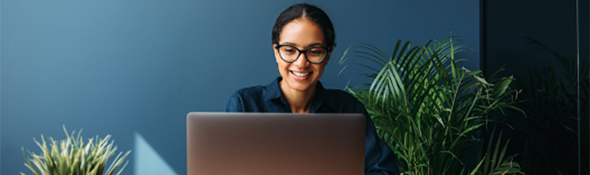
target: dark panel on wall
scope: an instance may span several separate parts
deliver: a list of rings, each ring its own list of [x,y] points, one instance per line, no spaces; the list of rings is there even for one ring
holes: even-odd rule
[[[565,83],[560,85],[568,88],[565,92],[572,97],[558,97],[551,100],[552,96],[544,94],[534,100],[548,100],[547,103],[558,102],[566,105],[546,106],[547,110],[541,112],[564,110],[568,113],[551,114],[547,113],[543,114],[528,113],[529,117],[523,120],[517,119],[523,115],[516,112],[508,112],[505,116],[497,113],[501,120],[506,121],[511,127],[501,126],[508,135],[512,136],[510,154],[519,153],[514,161],[521,162],[526,174],[586,174],[590,172],[588,168],[588,139],[588,116],[589,112],[587,83],[583,86],[583,81],[588,81],[588,75],[570,76],[573,80],[580,78],[582,82],[575,84],[568,84],[566,71],[578,72],[584,67],[588,67],[589,58],[588,33],[589,16],[588,11],[590,7],[587,0],[573,0],[557,1],[545,0],[535,1],[481,0],[481,33],[481,64],[486,76],[490,76],[496,71],[502,68],[505,70],[497,74],[501,77],[513,75],[527,86],[533,83],[543,81],[531,78],[530,72],[535,73],[538,67],[545,74],[551,73],[550,67],[555,69],[559,78],[550,84],[556,84]],[[552,131],[550,132],[538,132],[537,134],[549,139],[547,143],[535,142],[538,148],[543,147],[552,151],[537,155],[558,156],[549,158],[538,156],[531,159],[531,154],[525,151],[540,151],[531,149],[529,139],[522,139],[526,132],[522,132],[522,126],[538,126],[533,129]],[[549,48],[575,62],[580,61],[581,64],[575,65],[567,70],[562,70],[557,58],[550,53],[541,51],[540,47],[535,47],[524,37],[530,37],[544,44]],[[533,89],[529,88],[519,97],[530,100],[522,104],[530,104],[531,99],[523,94],[535,91],[541,92],[550,91],[555,89]],[[543,124],[531,124],[533,121],[542,121]],[[575,90],[581,87],[580,91]]]

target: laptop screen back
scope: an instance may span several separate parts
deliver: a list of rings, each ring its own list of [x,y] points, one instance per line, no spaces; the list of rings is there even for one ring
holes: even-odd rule
[[[340,175],[364,175],[365,118],[364,114],[302,114],[280,113],[206,113],[192,112],[187,115],[187,161],[188,175],[232,175],[236,174],[245,175],[327,175],[331,174]]]

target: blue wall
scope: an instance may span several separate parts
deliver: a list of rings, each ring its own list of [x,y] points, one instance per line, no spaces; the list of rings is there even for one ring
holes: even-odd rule
[[[186,174],[185,116],[190,111],[222,111],[230,94],[237,89],[248,86],[266,84],[279,75],[271,46],[270,31],[279,12],[298,1],[261,1],[248,2],[233,0],[169,1],[145,0],[55,1],[22,0],[2,0],[1,5],[1,49],[0,174],[31,173],[23,164],[21,148],[39,152],[32,139],[39,139],[41,134],[59,139],[65,138],[61,126],[65,124],[70,131],[84,129],[83,134],[86,138],[111,134],[120,151],[135,149],[123,174],[144,174],[149,167],[162,167],[157,174]],[[331,16],[336,28],[338,46],[321,80],[327,88],[342,89],[351,77],[367,70],[352,66],[344,74],[336,75],[343,66],[337,63],[345,49],[353,43],[368,42],[389,52],[397,39],[410,40],[421,45],[430,39],[445,39],[452,32],[467,42],[476,51],[460,55],[472,61],[463,64],[470,69],[479,69],[479,2],[471,0],[398,0],[363,2],[350,0],[340,1],[317,0],[309,2],[322,8]],[[355,83],[364,81],[357,78]]]

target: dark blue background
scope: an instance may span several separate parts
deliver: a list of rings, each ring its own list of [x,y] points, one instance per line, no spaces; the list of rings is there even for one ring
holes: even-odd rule
[[[297,1],[281,1],[261,0],[248,2],[233,0],[164,1],[152,0],[96,0],[82,1],[2,0],[1,5],[1,49],[0,174],[31,173],[24,165],[21,147],[38,153],[39,149],[33,142],[34,137],[39,140],[41,134],[59,139],[65,138],[61,126],[65,125],[70,131],[84,129],[83,134],[86,138],[111,134],[120,151],[135,149],[123,174],[144,174],[151,167],[162,167],[172,170],[165,172],[152,172],[152,174],[186,174],[186,136],[185,115],[191,111],[222,111],[231,93],[242,87],[269,83],[279,75],[271,45],[271,28],[280,12]],[[325,88],[342,89],[350,78],[368,70],[358,67],[349,67],[345,73],[337,76],[342,66],[337,63],[345,49],[352,44],[362,42],[370,43],[389,53],[397,39],[410,40],[420,46],[430,39],[442,40],[452,33],[464,40],[475,51],[459,55],[472,61],[462,64],[472,70],[479,69],[479,2],[474,0],[397,0],[365,1],[343,0],[335,1],[317,0],[308,2],[323,8],[330,16],[335,26],[338,44],[321,80]],[[365,82],[362,78],[354,78],[353,85]]]

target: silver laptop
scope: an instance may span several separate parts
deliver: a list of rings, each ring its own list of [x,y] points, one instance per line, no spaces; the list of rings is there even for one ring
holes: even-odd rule
[[[187,161],[188,175],[332,175],[364,175],[365,119],[364,114],[303,114],[281,113],[212,113],[192,112],[187,115]]]

